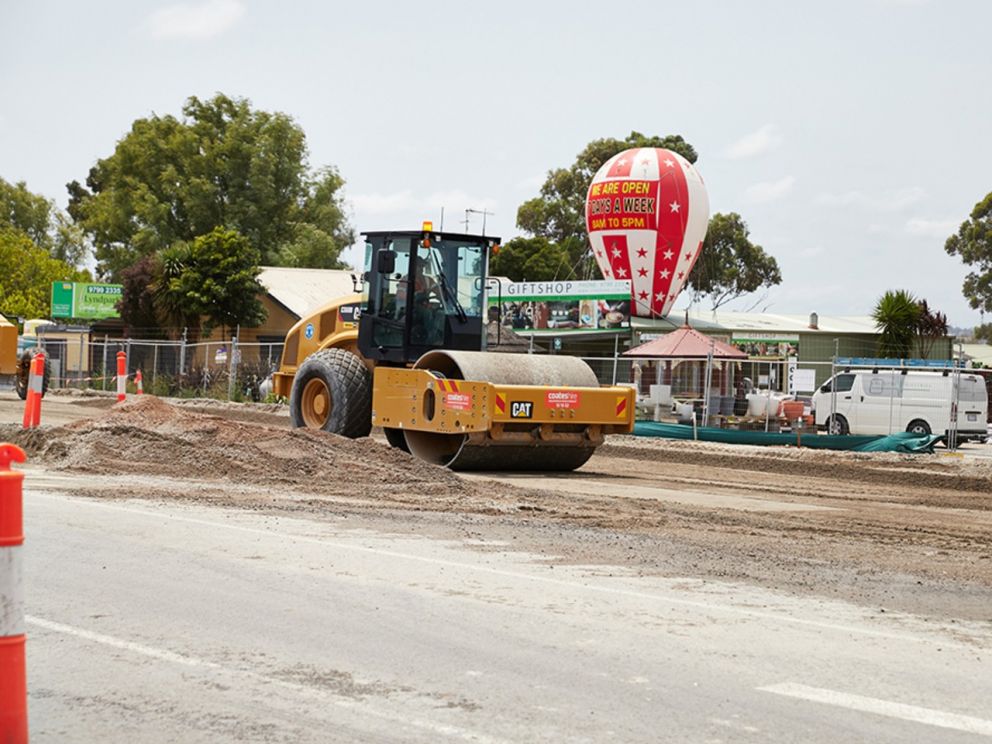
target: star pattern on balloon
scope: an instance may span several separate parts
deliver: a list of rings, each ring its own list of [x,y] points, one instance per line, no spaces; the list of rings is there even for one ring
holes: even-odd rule
[[[611,158],[594,176],[587,199],[586,224],[595,257],[604,277],[617,280],[630,278],[632,313],[645,317],[656,317],[670,312],[672,303],[680,294],[700,253],[708,217],[708,201],[700,174],[679,154],[662,148],[632,148]]]

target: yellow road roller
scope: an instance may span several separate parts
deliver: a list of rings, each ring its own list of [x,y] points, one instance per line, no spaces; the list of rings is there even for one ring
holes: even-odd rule
[[[487,351],[487,274],[490,252],[498,246],[499,238],[438,232],[427,222],[420,231],[365,232],[366,258],[360,293],[332,301],[300,320],[287,334],[279,369],[273,376],[273,392],[289,399],[292,424],[354,437],[368,436],[373,426],[381,426],[390,444],[426,461],[459,470],[519,470],[564,471],[581,467],[609,433],[631,433],[634,422],[634,391],[626,387],[601,386],[591,368],[579,358]]]

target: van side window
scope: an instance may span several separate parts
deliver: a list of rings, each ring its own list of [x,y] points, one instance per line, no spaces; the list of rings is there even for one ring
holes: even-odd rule
[[[853,387],[855,378],[855,374],[840,374],[835,379],[836,392],[841,393],[850,391]]]

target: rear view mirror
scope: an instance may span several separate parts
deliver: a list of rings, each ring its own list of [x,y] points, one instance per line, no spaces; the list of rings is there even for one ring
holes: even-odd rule
[[[387,250],[381,250],[377,252],[377,259],[376,268],[378,273],[386,275],[391,274],[395,271],[396,257],[395,252]]]

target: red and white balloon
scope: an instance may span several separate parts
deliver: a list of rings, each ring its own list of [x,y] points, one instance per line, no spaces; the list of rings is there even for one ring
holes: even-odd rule
[[[709,219],[709,202],[704,183],[698,172],[684,157],[670,150],[658,148],[635,148],[619,153],[601,167],[591,183],[586,202],[586,224],[595,258],[605,278],[632,281],[632,314],[643,317],[659,317],[667,314],[684,286],[701,250]]]

